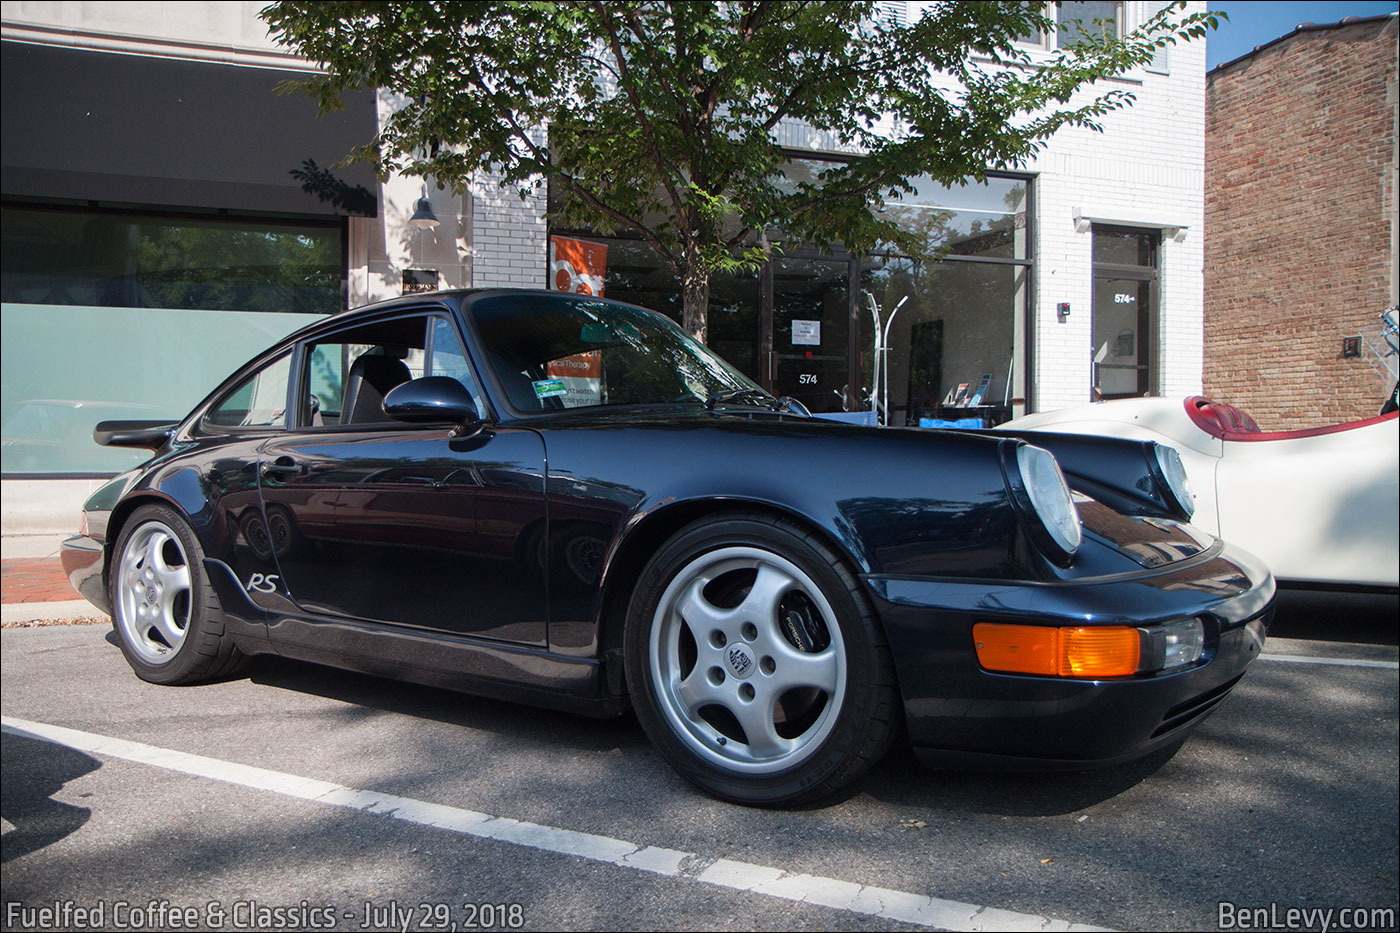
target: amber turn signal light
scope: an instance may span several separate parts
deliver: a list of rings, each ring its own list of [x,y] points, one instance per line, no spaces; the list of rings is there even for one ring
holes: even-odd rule
[[[1110,677],[1131,675],[1138,671],[1140,660],[1140,634],[1136,628],[1124,626],[1078,627],[1052,627],[979,622],[972,627],[979,663],[987,670],[1067,677]]]

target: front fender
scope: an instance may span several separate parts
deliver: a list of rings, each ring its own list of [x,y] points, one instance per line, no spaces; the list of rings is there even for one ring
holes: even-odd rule
[[[1050,451],[1054,455],[1070,487],[1120,511],[1133,515],[1174,519],[1189,522],[1193,516],[1180,507],[1170,492],[1157,461],[1156,441],[1046,432],[997,430],[996,436],[1014,437]]]

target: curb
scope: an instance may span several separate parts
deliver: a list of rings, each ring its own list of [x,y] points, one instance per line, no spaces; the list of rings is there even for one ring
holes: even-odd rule
[[[0,606],[0,624],[8,625],[39,620],[68,620],[84,618],[102,618],[107,615],[85,600],[20,603],[7,603]]]

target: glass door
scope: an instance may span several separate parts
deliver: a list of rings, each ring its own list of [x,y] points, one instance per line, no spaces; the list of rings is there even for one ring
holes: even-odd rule
[[[1154,230],[1095,226],[1093,235],[1094,269],[1091,336],[1092,374],[1091,399],[1100,400],[1145,396],[1157,390],[1157,260],[1159,234]]]
[[[1143,396],[1151,392],[1151,282],[1131,279],[1095,276],[1093,307],[1093,386],[1095,400]]]
[[[849,380],[850,262],[846,260],[779,258],[772,263],[772,390],[775,395],[795,397],[814,412],[837,412],[845,410],[845,397]]]

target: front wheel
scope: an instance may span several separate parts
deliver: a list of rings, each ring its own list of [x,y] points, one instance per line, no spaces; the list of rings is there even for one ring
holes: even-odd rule
[[[825,545],[783,520],[744,515],[703,520],[685,528],[662,547],[644,570],[630,607],[625,644],[627,678],[634,707],[651,740],[684,777],[715,795],[744,804],[779,806],[806,803],[832,795],[856,780],[884,753],[892,736],[895,714],[894,676],[886,642],[855,578]]]
[[[138,677],[160,684],[187,684],[224,676],[236,670],[245,658],[225,632],[225,618],[202,564],[203,552],[195,535],[179,515],[167,507],[151,505],[138,509],[125,525],[117,541],[109,576],[114,626],[124,655]]]

